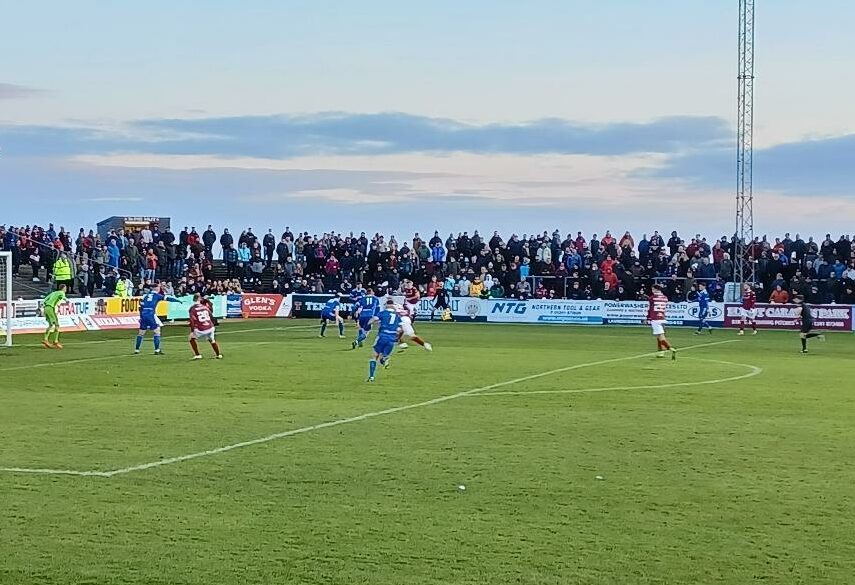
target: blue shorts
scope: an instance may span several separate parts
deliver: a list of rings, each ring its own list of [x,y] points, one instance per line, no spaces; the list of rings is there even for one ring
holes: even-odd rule
[[[705,310],[701,310],[698,315],[698,319],[701,320],[705,320],[709,315],[709,310],[707,309]]]
[[[335,313],[325,312],[327,311],[322,311],[321,316],[322,320],[335,320]]]
[[[373,347],[374,352],[379,355],[383,357],[388,357],[393,353],[395,346],[395,339],[388,339],[378,338],[375,343]]]
[[[359,328],[366,332],[371,331],[372,327],[372,321],[373,317],[360,317],[358,322]]]
[[[148,330],[154,330],[158,329],[163,325],[159,319],[156,315],[141,315],[139,325],[139,330],[147,331]]]

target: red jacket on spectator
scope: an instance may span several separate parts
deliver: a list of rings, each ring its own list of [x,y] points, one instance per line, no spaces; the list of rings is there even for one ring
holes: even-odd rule
[[[338,260],[332,255],[327,261],[325,266],[325,270],[326,274],[331,276],[337,274],[340,268],[340,264]]]
[[[611,256],[607,256],[605,260],[600,264],[600,269],[603,274],[607,272],[613,272],[613,267],[616,262]]]
[[[628,231],[622,237],[619,243],[619,248],[623,248],[628,245],[632,249],[634,249],[635,245],[634,239]]]

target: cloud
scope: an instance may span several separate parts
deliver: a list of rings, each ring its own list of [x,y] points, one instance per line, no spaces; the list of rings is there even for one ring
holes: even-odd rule
[[[13,84],[7,83],[0,83],[0,100],[9,99],[20,99],[40,96],[47,92],[44,90]]]
[[[826,195],[855,196],[855,133],[843,136],[808,140],[781,144],[757,150],[754,154],[754,185],[757,190],[774,190],[787,195]],[[714,148],[671,157],[659,168],[642,172],[647,176],[680,179],[694,185],[718,188],[734,187],[736,164],[734,147],[728,148]]]
[[[92,198],[87,198],[82,200],[86,202],[101,203],[109,202],[111,203],[120,202],[140,202],[144,200],[142,197],[94,197]]]
[[[119,152],[177,155],[203,155],[281,159],[311,155],[381,155],[408,153],[444,154],[462,152],[485,154],[582,154],[609,156],[643,153],[677,153],[687,149],[718,144],[731,134],[724,119],[714,117],[670,117],[642,123],[626,122],[603,124],[586,124],[560,119],[546,119],[516,124],[473,125],[453,120],[398,113],[362,114],[340,113],[321,113],[301,116],[284,115],[189,119],[155,119],[135,121],[117,130],[93,127],[0,126],[0,142],[8,156],[105,154]]]

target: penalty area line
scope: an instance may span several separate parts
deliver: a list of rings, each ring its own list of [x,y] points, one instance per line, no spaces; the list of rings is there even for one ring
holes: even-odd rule
[[[108,478],[217,455],[234,450],[270,442],[311,432],[334,427],[439,404],[464,397],[583,368],[593,367],[656,356],[657,352],[646,353],[607,359],[567,366],[462,391],[419,402],[394,407],[281,432],[216,448],[107,471],[90,471],[56,470],[55,475],[88,476]],[[50,474],[53,470],[12,467],[0,468],[0,472],[27,474]],[[690,346],[678,350],[683,351],[737,342],[740,340],[725,340]]]

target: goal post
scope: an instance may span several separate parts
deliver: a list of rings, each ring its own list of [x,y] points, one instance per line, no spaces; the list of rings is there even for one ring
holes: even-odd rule
[[[12,321],[14,314],[12,295],[12,256],[11,252],[0,252],[0,334],[2,338],[0,345],[12,346]]]

